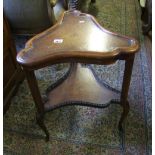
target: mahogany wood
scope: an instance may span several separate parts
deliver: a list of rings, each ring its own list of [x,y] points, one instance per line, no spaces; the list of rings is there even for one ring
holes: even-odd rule
[[[112,99],[118,98],[118,94],[110,90],[105,87],[98,81],[97,81],[92,72],[89,68],[87,68],[80,64],[76,64],[76,62],[81,63],[108,64],[114,63],[117,60],[125,60],[126,62],[120,102],[116,101],[114,103],[120,103],[123,108],[123,112],[119,122],[119,129],[122,129],[122,124],[127,115],[129,111],[129,104],[127,100],[128,90],[129,88],[134,58],[135,53],[139,50],[139,45],[138,41],[133,38],[120,35],[109,31],[100,26],[93,16],[81,12],[76,10],[72,10],[64,13],[64,14],[57,24],[44,32],[38,35],[33,38],[26,44],[26,48],[21,51],[17,56],[17,60],[22,66],[26,72],[27,77],[30,89],[38,110],[38,123],[45,133],[48,140],[49,138],[49,134],[44,124],[43,119],[44,112],[58,108],[67,105],[79,105],[96,107],[103,108],[107,107],[113,100]],[[52,90],[48,89],[47,100],[46,104],[42,99],[38,88],[36,79],[34,74],[34,70],[57,63],[61,63],[64,62],[72,62],[71,68],[69,74],[59,83],[53,85]]]
[[[100,26],[93,16],[83,13],[79,11],[74,10],[65,12],[61,19],[57,24],[46,31],[40,34],[33,38],[26,44],[26,48],[24,49],[18,54],[17,59],[18,62],[29,69],[36,69],[57,63],[68,62],[76,62],[93,63],[104,64],[109,63],[113,63],[122,55],[128,55],[135,52],[139,49],[139,45],[137,41],[133,38],[131,38],[124,36],[108,31]]]
[[[73,64],[69,75],[67,79],[63,81],[63,83],[58,86],[50,92],[48,92],[48,100],[46,104],[45,105],[45,109],[48,111],[62,106],[74,104],[72,105],[81,105],[85,103],[86,106],[90,105],[90,106],[99,107],[100,105],[101,109],[105,105],[111,102],[112,99],[118,99],[119,97],[120,96],[116,93],[110,90],[99,83],[100,82],[96,80],[93,74],[90,69],[84,66],[81,66],[81,64]]]
[[[134,55],[132,55],[126,60],[125,65],[125,67],[123,80],[122,89],[120,100],[120,102],[123,108],[123,110],[119,123],[119,129],[123,130],[121,129],[123,129],[122,126],[123,121],[125,120],[128,114],[130,106],[129,108],[129,102],[127,100],[128,94],[130,83],[132,72],[133,65],[134,59]]]
[[[36,117],[38,125],[40,126],[45,133],[46,134],[46,138],[47,142],[49,139],[49,135],[48,130],[47,130],[45,125],[44,124],[44,120],[43,122],[44,116],[44,107],[41,96],[38,86],[37,81],[35,76],[34,71],[29,71],[25,70],[26,75],[30,90],[35,103],[37,109],[37,113]]]

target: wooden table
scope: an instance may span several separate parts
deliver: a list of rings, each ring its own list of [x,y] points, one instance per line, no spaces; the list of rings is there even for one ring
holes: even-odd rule
[[[38,111],[37,116],[37,122],[46,134],[46,139],[49,140],[49,134],[44,123],[44,116],[45,112],[69,105],[76,105],[96,107],[100,108],[104,108],[108,106],[112,103],[119,103],[123,108],[123,112],[120,119],[119,124],[119,129],[122,129],[122,124],[127,115],[129,111],[129,104],[127,100],[128,92],[132,70],[133,62],[135,53],[139,50],[139,45],[137,41],[133,38],[126,37],[109,31],[101,27],[94,17],[88,14],[75,10],[65,12],[61,19],[60,19],[56,25],[52,27],[28,41],[25,48],[17,55],[17,60],[21,65],[26,74],[30,89]],[[125,60],[125,68],[121,96],[115,92],[102,85],[97,79],[90,68],[80,63],[91,64],[99,64],[106,65],[111,64],[116,62],[118,60]],[[59,63],[64,63],[67,62],[71,63],[70,68],[68,72],[63,78],[47,89],[47,95],[48,101],[44,102],[39,91],[37,81],[35,76],[34,71],[35,70],[51,65]]]

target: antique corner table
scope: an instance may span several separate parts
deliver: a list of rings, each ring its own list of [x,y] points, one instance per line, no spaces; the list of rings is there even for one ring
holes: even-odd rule
[[[139,42],[133,38],[120,35],[109,31],[100,26],[93,16],[81,12],[76,10],[72,10],[70,11],[66,11],[56,25],[50,28],[42,33],[37,35],[28,41],[25,48],[17,54],[17,62],[21,65],[26,74],[28,82],[37,110],[37,122],[38,124],[46,134],[46,139],[49,140],[49,134],[44,122],[44,116],[45,112],[59,108],[68,105],[77,105],[104,108],[113,103],[118,103],[124,108],[118,126],[121,131],[122,125],[129,111],[129,104],[127,99],[135,53],[139,50]],[[125,60],[125,65],[124,76],[122,86],[122,90],[120,95],[104,86],[94,75],[91,69],[82,64],[95,64],[108,65],[116,62],[118,60]],[[34,71],[41,68],[58,63],[70,63],[70,68],[65,77],[49,87],[47,93],[48,100],[45,102],[41,96],[38,86]]]

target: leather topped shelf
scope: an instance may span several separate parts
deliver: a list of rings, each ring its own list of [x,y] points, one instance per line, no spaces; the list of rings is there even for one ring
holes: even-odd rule
[[[72,10],[70,11],[66,11],[62,17],[55,26],[52,27],[40,34],[31,39],[26,45],[26,48],[21,51],[17,57],[17,61],[24,66],[28,68],[39,68],[43,66],[47,66],[51,64],[66,62],[72,62],[74,59],[74,62],[84,62],[82,61],[89,63],[93,63],[106,64],[106,60],[109,62],[114,62],[120,56],[123,54],[128,54],[135,53],[139,49],[139,45],[137,41],[133,38],[126,37],[109,31],[101,27],[94,17],[76,10]]]

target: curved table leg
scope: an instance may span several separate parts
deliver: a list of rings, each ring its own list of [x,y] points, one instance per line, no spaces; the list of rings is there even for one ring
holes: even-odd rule
[[[26,74],[27,79],[31,93],[35,103],[37,110],[37,116],[36,114],[37,123],[45,133],[46,135],[46,141],[50,140],[49,139],[49,134],[46,127],[44,123],[44,111],[45,113],[44,108],[44,106],[41,96],[38,86],[37,81],[35,76],[34,71],[24,70]]]
[[[124,129],[123,128],[122,125],[126,118],[129,112],[130,106],[129,107],[129,102],[127,101],[128,93],[129,88],[130,84],[131,77],[133,65],[134,59],[134,55],[130,57],[126,60],[125,64],[125,68],[123,80],[122,89],[120,102],[122,107],[123,107],[123,111],[120,119],[118,127],[120,131]]]

